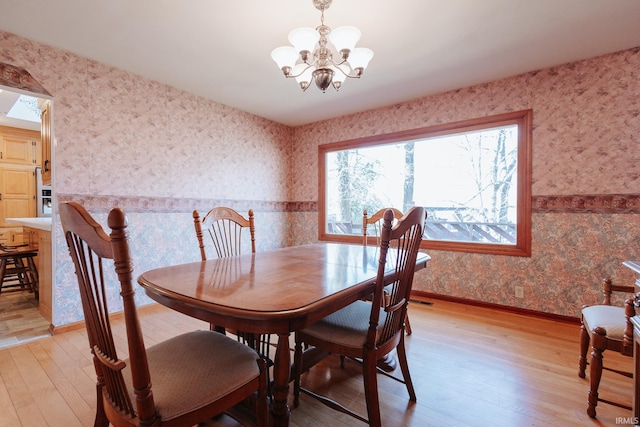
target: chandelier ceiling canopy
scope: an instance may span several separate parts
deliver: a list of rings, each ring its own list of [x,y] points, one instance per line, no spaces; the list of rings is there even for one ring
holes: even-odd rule
[[[315,29],[307,27],[293,29],[288,36],[288,40],[294,46],[281,46],[272,51],[271,56],[287,78],[295,78],[304,92],[308,88],[312,79],[318,88],[324,92],[331,84],[337,91],[346,78],[360,78],[373,56],[373,50],[355,46],[361,35],[360,31],[354,26],[344,26],[332,29],[324,24],[324,12],[331,4],[333,0],[312,0],[315,7],[321,11],[321,25]]]

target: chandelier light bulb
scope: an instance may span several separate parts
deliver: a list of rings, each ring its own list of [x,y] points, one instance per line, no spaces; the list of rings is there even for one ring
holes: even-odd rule
[[[293,45],[294,49],[298,52],[306,51],[313,52],[316,44],[319,41],[320,35],[315,29],[308,27],[303,27],[292,30],[289,34],[288,37],[289,42]]]
[[[361,37],[361,33],[359,29],[353,26],[342,26],[332,30],[329,35],[329,39],[339,52],[344,49],[352,50]]]
[[[321,11],[321,24],[315,29],[308,27],[303,27],[292,30],[288,35],[288,39],[292,46],[282,46],[273,50],[271,56],[287,78],[295,78],[303,91],[308,88],[312,79],[318,88],[323,92],[330,86],[338,90],[347,78],[360,78],[373,56],[373,51],[367,48],[355,47],[361,36],[360,30],[353,26],[342,26],[333,30],[324,24],[324,12],[331,4],[333,0],[312,0],[315,7]]]
[[[368,65],[374,54],[372,50],[367,48],[354,48],[351,52],[349,56],[349,62],[351,66],[355,70],[360,69],[364,70]]]
[[[350,69],[346,64],[343,64],[339,66],[332,66],[328,67],[330,68],[334,71],[333,82],[337,82],[341,83],[346,79],[349,74],[351,70]]]
[[[348,65],[344,64],[338,66],[332,66],[330,67],[334,72],[333,78],[331,84],[337,92],[342,85],[342,84],[349,74],[351,70]]]
[[[291,67],[295,64],[299,54],[293,47],[289,46],[282,46],[273,50],[271,54],[272,59],[274,60],[281,69],[285,67]]]

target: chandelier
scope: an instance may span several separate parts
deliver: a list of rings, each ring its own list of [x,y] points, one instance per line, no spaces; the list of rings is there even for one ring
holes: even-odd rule
[[[331,85],[335,90],[339,89],[346,78],[360,78],[373,56],[373,50],[355,46],[361,35],[360,31],[354,26],[342,26],[333,30],[324,24],[324,11],[329,8],[333,0],[312,0],[315,7],[321,11],[321,25],[315,29],[307,27],[293,29],[288,36],[288,40],[294,46],[281,46],[272,51],[271,56],[287,78],[295,78],[304,92],[308,88],[312,79],[323,93]]]

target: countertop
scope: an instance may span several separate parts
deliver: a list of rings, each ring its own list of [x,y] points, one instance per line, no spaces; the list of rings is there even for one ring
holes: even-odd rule
[[[14,223],[26,227],[47,231],[51,231],[52,226],[52,222],[51,217],[33,217],[31,218],[7,218],[4,220],[8,223]]]

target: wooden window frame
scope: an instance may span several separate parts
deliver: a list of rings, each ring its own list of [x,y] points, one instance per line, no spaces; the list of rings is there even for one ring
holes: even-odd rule
[[[421,247],[425,249],[486,254],[530,257],[531,253],[532,143],[532,110],[530,109],[456,122],[349,140],[319,145],[318,150],[318,237],[320,241],[328,241],[350,243],[362,243],[362,236],[331,234],[326,232],[326,153],[348,149],[402,142],[446,135],[514,124],[518,126],[518,135],[517,212],[516,244],[512,245],[433,240],[423,240]]]

